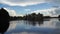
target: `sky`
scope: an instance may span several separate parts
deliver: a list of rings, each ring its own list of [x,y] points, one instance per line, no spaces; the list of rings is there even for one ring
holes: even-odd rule
[[[60,15],[60,0],[0,0],[0,8],[2,8],[2,7],[8,11],[10,16],[22,16],[27,14],[36,13],[40,13],[44,15],[45,16],[52,16],[52,17]]]

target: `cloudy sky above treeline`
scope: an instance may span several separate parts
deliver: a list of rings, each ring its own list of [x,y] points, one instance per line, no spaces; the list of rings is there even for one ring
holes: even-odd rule
[[[0,8],[2,8],[2,7],[8,11],[11,17],[12,16],[21,16],[32,13],[40,13],[44,15],[45,16],[56,16],[60,15],[60,0],[0,0]]]

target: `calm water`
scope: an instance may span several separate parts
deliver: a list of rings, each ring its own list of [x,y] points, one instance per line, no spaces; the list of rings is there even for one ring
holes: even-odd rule
[[[59,19],[54,18],[52,19],[46,19],[43,21],[38,22],[26,21],[22,20],[10,21],[10,25],[6,33],[4,34],[60,34],[60,23]]]

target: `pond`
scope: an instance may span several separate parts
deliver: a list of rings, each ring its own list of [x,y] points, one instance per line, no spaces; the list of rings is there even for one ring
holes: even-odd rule
[[[33,21],[20,20],[10,21],[10,23],[9,21],[10,25],[8,29],[5,33],[6,34],[60,34],[60,20],[57,18],[53,18],[51,19],[46,19],[43,21],[38,21],[40,22],[35,21],[31,22]]]

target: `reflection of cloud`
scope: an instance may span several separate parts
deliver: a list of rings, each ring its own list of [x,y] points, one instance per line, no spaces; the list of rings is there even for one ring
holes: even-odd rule
[[[56,26],[56,28],[60,29],[60,22],[57,22],[55,26]]]
[[[10,25],[8,31],[15,29],[16,25],[17,25],[16,21],[10,21]]]
[[[22,32],[18,33],[11,33],[14,34],[37,34],[39,33],[31,32]]]
[[[47,28],[56,28],[57,27],[56,24],[58,25],[57,22],[59,22],[58,19],[52,19],[49,21],[43,21],[45,22],[41,25],[40,26],[40,27]]]
[[[1,3],[7,4],[11,6],[16,6],[16,5],[20,6],[24,6],[37,4],[44,3],[52,3],[60,5],[58,4],[60,4],[60,0],[16,0],[18,1],[14,0],[0,0],[0,4]]]

